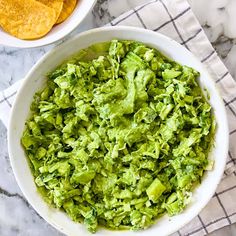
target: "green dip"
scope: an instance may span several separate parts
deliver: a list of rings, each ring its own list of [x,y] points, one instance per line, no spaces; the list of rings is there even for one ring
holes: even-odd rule
[[[98,225],[112,229],[126,229],[137,230],[144,229],[155,223],[156,219],[166,213],[171,216],[182,212],[190,200],[192,191],[196,185],[200,183],[205,170],[209,170],[212,166],[212,161],[208,160],[208,153],[213,143],[215,132],[215,121],[209,104],[206,100],[197,81],[199,74],[196,70],[179,64],[169,59],[156,50],[138,42],[113,40],[110,42],[98,44],[81,51],[79,55],[61,66],[48,75],[47,86],[40,92],[35,95],[31,108],[31,115],[27,122],[21,141],[29,161],[36,184],[46,201],[50,204],[66,212],[75,222],[83,222],[90,232],[96,232]]]

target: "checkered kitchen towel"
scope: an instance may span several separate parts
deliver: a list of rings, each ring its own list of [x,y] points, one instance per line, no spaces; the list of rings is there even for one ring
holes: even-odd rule
[[[223,98],[227,112],[229,123],[230,144],[227,163],[223,178],[214,196],[202,212],[189,224],[173,235],[205,235],[213,231],[222,227],[236,222],[236,145],[233,144],[236,142],[236,83],[231,76],[226,68],[220,60],[211,45],[186,0],[157,0],[149,2],[126,13],[109,23],[111,26],[122,25],[128,25],[151,29],[157,31],[170,37],[177,41],[184,46],[199,58],[205,65],[217,84]],[[16,94],[21,82],[18,82],[6,90],[0,93],[0,118],[7,127],[10,110]]]

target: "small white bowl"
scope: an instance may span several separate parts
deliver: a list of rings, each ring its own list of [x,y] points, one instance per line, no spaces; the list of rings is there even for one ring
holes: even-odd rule
[[[63,38],[76,28],[83,20],[87,15],[90,11],[96,2],[96,0],[79,0],[74,10],[70,16],[63,23],[53,26],[53,27],[50,32],[41,38],[33,40],[22,40],[15,37],[6,32],[0,27],[0,45],[15,47],[22,48],[30,48],[42,46],[50,44],[55,42]]]
[[[136,28],[135,27],[108,27],[95,29],[85,32],[70,40],[60,45],[44,56],[31,70],[26,77],[21,88],[18,93],[12,110],[8,135],[10,160],[17,181],[23,193],[28,201],[41,216],[48,222],[56,228],[67,235],[73,236],[80,235],[87,236],[91,235],[85,228],[83,224],[76,223],[69,219],[66,214],[47,205],[38,192],[28,165],[26,156],[20,142],[24,127],[25,122],[29,114],[29,110],[34,94],[45,85],[45,75],[76,52],[98,42],[110,41],[115,38],[140,41],[150,46],[158,49],[166,55],[182,64],[193,67],[201,73],[199,80],[200,86],[207,89],[210,95],[210,103],[213,109],[217,124],[217,128],[215,140],[215,145],[210,155],[215,161],[214,169],[205,173],[202,183],[194,190],[192,201],[182,213],[173,217],[164,216],[157,221],[155,225],[145,230],[136,232],[124,231],[111,231],[104,229],[99,229],[95,236],[145,236],[168,235],[178,230],[195,217],[206,205],[213,195],[222,176],[226,160],[228,148],[228,128],[225,109],[223,103],[212,79],[202,64],[191,53],[178,43],[160,34],[147,30]]]

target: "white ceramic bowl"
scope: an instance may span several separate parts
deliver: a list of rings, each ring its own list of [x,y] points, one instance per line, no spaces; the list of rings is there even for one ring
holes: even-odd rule
[[[87,15],[95,4],[96,0],[79,0],[73,12],[68,18],[67,20],[60,24],[54,26],[49,33],[42,37],[43,38],[32,40],[22,40],[15,37],[4,31],[2,30],[0,26],[0,44],[6,46],[16,47],[21,48],[28,48],[37,47],[50,44],[59,40],[63,38],[67,35],[79,25]]]
[[[25,122],[29,113],[29,109],[33,96],[45,83],[45,74],[57,66],[63,61],[79,50],[87,47],[92,44],[99,42],[108,41],[114,38],[136,40],[144,43],[158,49],[168,56],[181,63],[193,67],[201,73],[199,81],[201,86],[209,91],[211,104],[214,112],[217,123],[217,128],[215,140],[215,147],[210,155],[215,161],[214,170],[205,173],[203,180],[200,186],[194,190],[192,201],[184,211],[180,214],[170,218],[166,216],[159,219],[155,225],[146,230],[137,232],[123,231],[111,231],[102,229],[97,232],[95,236],[144,236],[148,235],[153,236],[160,235],[162,236],[170,234],[178,230],[196,216],[204,207],[212,197],[221,178],[225,165],[228,147],[228,129],[225,108],[213,81],[201,63],[188,51],[184,47],[172,40],[160,34],[151,31],[130,27],[107,27],[92,30],[85,32],[70,40],[60,45],[44,56],[32,69],[26,77],[15,101],[12,111],[8,136],[10,160],[17,181],[25,197],[38,213],[48,222],[63,233],[72,236],[80,235],[87,236],[92,234],[87,232],[83,224],[74,223],[61,211],[49,207],[38,193],[26,159],[26,156],[20,142]]]

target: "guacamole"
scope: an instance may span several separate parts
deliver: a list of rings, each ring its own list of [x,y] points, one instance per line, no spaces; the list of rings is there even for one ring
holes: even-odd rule
[[[192,68],[179,64],[163,55],[157,50],[138,42],[113,40],[110,42],[97,44],[80,52],[78,56],[64,63],[48,75],[47,83],[44,89],[35,95],[31,107],[31,113],[26,125],[21,141],[26,153],[37,186],[44,199],[50,204],[66,212],[73,221],[84,223],[90,232],[96,232],[99,226],[116,230],[123,229],[140,230],[151,226],[160,217],[165,214],[171,216],[182,212],[191,199],[191,194],[195,186],[200,183],[205,170],[212,166],[212,161],[208,159],[208,154],[213,143],[215,131],[215,122],[210,104],[205,98],[197,80],[199,76],[198,72]]]

